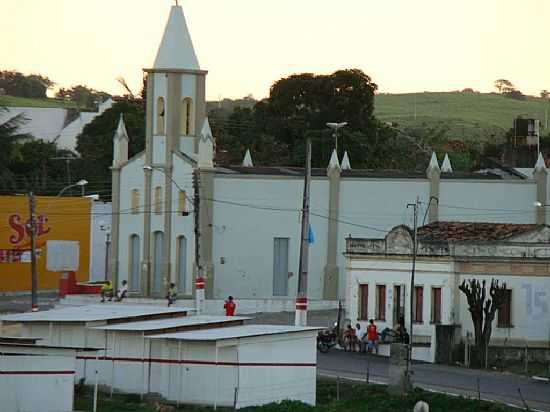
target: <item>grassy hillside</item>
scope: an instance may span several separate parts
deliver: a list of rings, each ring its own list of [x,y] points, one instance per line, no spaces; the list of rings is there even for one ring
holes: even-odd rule
[[[464,140],[475,139],[492,140],[491,136],[500,137],[513,126],[513,119],[519,116],[540,119],[543,127],[546,109],[550,118],[550,108],[548,103],[539,98],[529,97],[524,101],[515,100],[494,94],[449,92],[425,92],[413,94],[381,94],[376,96],[375,105],[375,114],[379,119],[398,123],[402,127],[414,127],[444,125],[450,126],[449,137]],[[543,130],[544,134],[548,134],[548,130]]]
[[[7,95],[2,95],[4,96],[0,96],[0,106],[15,107],[30,107],[53,108],[76,108],[76,103],[64,101],[56,99],[48,99],[27,98],[11,96]]]

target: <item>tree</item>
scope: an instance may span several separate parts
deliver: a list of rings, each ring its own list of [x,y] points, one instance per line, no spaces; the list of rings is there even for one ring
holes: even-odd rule
[[[111,183],[111,169],[113,154],[113,137],[117,127],[120,115],[123,114],[126,127],[129,137],[129,157],[133,156],[143,150],[145,145],[145,113],[141,100],[133,100],[127,99],[118,101],[101,115],[96,117],[92,122],[85,126],[82,132],[77,138],[77,144],[76,149],[81,156],[81,160],[75,164],[78,177],[90,181],[87,190],[102,193],[110,193]]]
[[[515,87],[511,81],[504,79],[499,79],[494,82],[495,89],[496,88],[500,94],[506,91],[510,91],[515,89]]]
[[[545,89],[540,92],[540,97],[543,99],[549,99],[550,97],[550,92],[547,90]]]
[[[25,75],[19,72],[5,70],[7,71],[0,71],[0,89],[4,90],[5,94],[21,97],[36,98],[47,98],[46,93],[55,83],[47,77],[37,74]]]
[[[486,352],[489,344],[492,331],[492,324],[497,310],[505,303],[506,295],[506,283],[499,285],[498,280],[492,279],[489,290],[489,297],[486,296],[486,281],[479,282],[477,279],[471,279],[467,281],[464,279],[459,288],[466,296],[470,312],[474,327],[475,341],[475,347],[477,356],[478,366],[482,366],[487,363]]]
[[[108,93],[96,90],[83,85],[77,85],[67,89],[63,88],[59,89],[55,96],[56,98],[61,99],[72,101],[77,103],[79,107],[88,108],[93,108],[99,103],[111,97]]]

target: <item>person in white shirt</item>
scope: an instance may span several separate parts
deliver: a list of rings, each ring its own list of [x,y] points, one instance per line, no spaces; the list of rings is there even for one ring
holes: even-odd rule
[[[120,302],[125,298],[127,297],[128,287],[128,282],[125,280],[123,280],[121,289],[117,291],[117,296],[116,300],[119,302]]]
[[[363,329],[361,329],[361,326],[358,322],[356,325],[356,334],[358,342],[359,350],[361,352],[365,352],[366,350],[366,331]]]

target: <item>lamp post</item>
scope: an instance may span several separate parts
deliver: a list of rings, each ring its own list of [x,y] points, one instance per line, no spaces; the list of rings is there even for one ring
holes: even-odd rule
[[[328,122],[330,123],[326,123],[327,127],[328,127],[333,130],[333,136],[335,139],[335,147],[337,154],[338,152],[338,131],[349,124],[346,122],[342,122],[338,123]]]
[[[105,251],[104,274],[104,279],[106,282],[109,278],[109,260],[110,256],[111,234],[111,229],[110,225],[106,224],[105,222],[101,221],[100,224],[100,230],[104,232],[105,232]]]
[[[71,188],[80,186],[81,188],[81,194],[84,198],[85,192],[85,187],[88,183],[89,182],[83,179],[73,184],[69,185],[65,187],[58,193],[56,197],[61,197],[62,194],[67,190]]]

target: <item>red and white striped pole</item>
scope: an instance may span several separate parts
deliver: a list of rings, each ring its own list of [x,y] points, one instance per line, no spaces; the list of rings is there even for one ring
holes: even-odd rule
[[[298,288],[296,301],[295,326],[307,326],[307,282],[309,251],[309,215],[310,193],[311,169],[311,139],[308,137],[306,145],[306,166],[304,182],[304,189],[302,215],[301,240],[300,248],[299,267]]]
[[[198,278],[197,276],[195,283],[196,291],[195,296],[196,294],[196,315],[200,314],[204,312],[205,292],[205,281],[203,277],[199,276]]]

